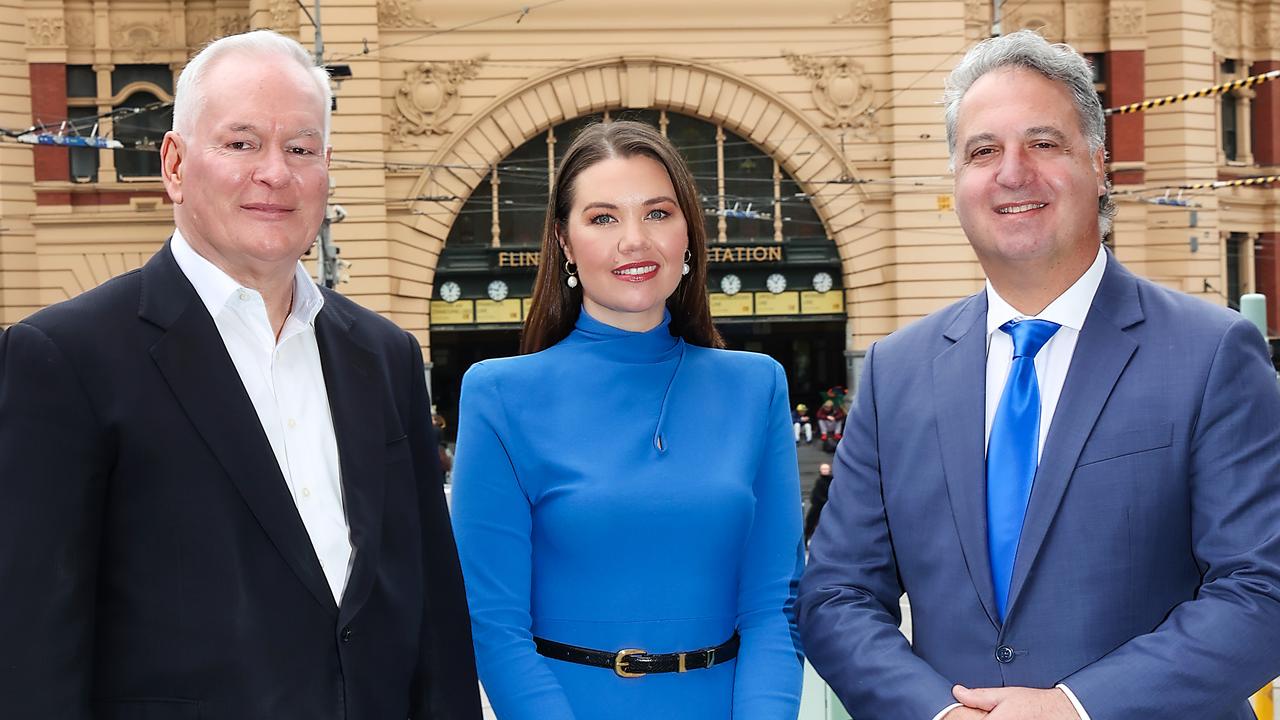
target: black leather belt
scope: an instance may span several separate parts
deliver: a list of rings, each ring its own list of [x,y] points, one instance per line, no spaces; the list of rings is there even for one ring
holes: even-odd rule
[[[688,652],[656,654],[651,654],[639,649],[625,649],[615,652],[591,649],[557,642],[538,637],[534,638],[537,652],[543,656],[554,659],[613,670],[619,677],[634,678],[657,673],[681,673],[691,670],[709,668],[736,658],[741,640],[736,630],[730,639],[718,646]]]

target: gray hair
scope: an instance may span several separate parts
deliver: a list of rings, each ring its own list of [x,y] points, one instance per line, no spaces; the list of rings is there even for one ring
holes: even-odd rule
[[[1025,29],[985,40],[972,47],[946,79],[943,96],[946,137],[953,171],[955,162],[957,118],[961,101],[972,85],[988,72],[1004,68],[1019,68],[1033,71],[1066,87],[1071,95],[1081,130],[1088,141],[1091,154],[1105,147],[1105,115],[1093,82],[1093,73],[1086,59],[1070,46],[1060,43],[1052,44],[1032,30]],[[1108,192],[1099,199],[1099,233],[1103,238],[1110,232],[1116,207],[1110,196],[1108,181]]]
[[[271,30],[263,29],[221,38],[211,42],[191,58],[179,76],[174,101],[172,130],[188,137],[194,130],[195,120],[205,103],[202,83],[210,68],[220,59],[229,55],[238,54],[259,57],[272,56],[294,62],[305,70],[316,85],[323,105],[323,138],[326,145],[329,141],[332,93],[328,75],[324,68],[316,66],[312,55],[297,41]]]

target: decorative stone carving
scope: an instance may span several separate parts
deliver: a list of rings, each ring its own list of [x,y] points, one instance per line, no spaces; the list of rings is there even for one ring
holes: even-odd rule
[[[850,10],[838,16],[832,20],[832,24],[839,25],[853,25],[878,24],[887,22],[889,18],[889,11],[888,0],[856,0],[850,4]]]
[[[28,36],[28,46],[35,47],[60,46],[65,45],[64,23],[61,17],[47,17],[31,17],[27,18]]]
[[[1112,36],[1142,36],[1145,31],[1145,3],[1124,3],[1112,2],[1109,15],[1109,26]]]
[[[167,27],[164,20],[158,20],[151,22],[124,19],[113,23],[112,34],[115,48],[131,51],[136,59],[140,62],[148,59],[151,54],[164,45],[167,32]]]
[[[392,123],[392,134],[395,141],[404,143],[413,135],[446,134],[445,124],[456,112],[459,102],[458,91],[463,82],[475,77],[487,54],[472,59],[447,62],[424,62],[405,71],[405,78],[394,98],[397,114]]]
[[[421,0],[378,0],[378,23],[380,27],[397,28],[422,27],[435,27],[434,23],[427,15],[426,3]]]
[[[1238,13],[1234,10],[1222,9],[1218,8],[1213,14],[1213,39],[1218,48],[1232,50],[1238,48],[1241,42],[1240,27],[1240,19]]]
[[[66,25],[67,43],[69,47],[78,48],[91,48],[95,46],[95,33],[93,16],[89,13],[72,13],[67,13]]]
[[[272,0],[269,8],[272,21],[272,29],[283,31],[291,31],[299,28],[299,13],[297,0]]]
[[[230,14],[217,17],[217,28],[216,37],[222,37],[245,32],[249,30],[249,16],[246,14]]]
[[[185,38],[190,49],[200,47],[214,38],[215,30],[215,18],[212,14],[202,13],[195,13],[188,11],[185,17]]]
[[[1071,26],[1067,29],[1073,39],[1080,38],[1095,39],[1105,37],[1107,26],[1107,14],[1102,6],[1082,4],[1072,6]]]
[[[1009,14],[1002,19],[1002,27],[1006,33],[1018,29],[1030,29],[1035,31],[1043,37],[1052,42],[1057,42],[1063,40],[1063,19],[1061,6],[1055,7],[1039,7],[1031,9],[1021,9]]]
[[[796,74],[813,80],[811,91],[818,108],[827,116],[826,127],[840,129],[851,129],[860,137],[871,138],[880,128],[872,104],[874,97],[874,89],[870,79],[859,64],[852,57],[833,57],[827,58],[784,52],[784,56]]]

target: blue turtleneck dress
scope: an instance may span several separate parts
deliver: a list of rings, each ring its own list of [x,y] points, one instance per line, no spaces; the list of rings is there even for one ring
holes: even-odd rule
[[[455,532],[466,583],[480,677],[499,720],[589,720],[649,718],[653,720],[791,720],[798,712],[802,667],[792,608],[802,561],[800,495],[785,376],[779,364],[763,355],[691,346],[668,332],[669,317],[654,330],[634,334],[591,319],[584,309],[568,338],[537,354],[477,363],[463,380],[452,504]],[[624,679],[605,669],[545,658],[535,652],[533,636],[610,652],[633,647],[657,654],[695,650],[724,643],[737,628],[742,640],[738,659],[708,669]]]

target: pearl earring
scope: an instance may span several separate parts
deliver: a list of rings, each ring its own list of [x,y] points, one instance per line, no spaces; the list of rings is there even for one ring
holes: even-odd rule
[[[565,282],[570,289],[578,287],[579,281],[577,275],[577,265],[566,259],[564,266],[564,269],[568,276]]]
[[[691,268],[689,264],[689,260],[691,259],[691,253],[687,248],[684,254],[684,262],[682,268],[682,275],[687,276],[691,272]]]

